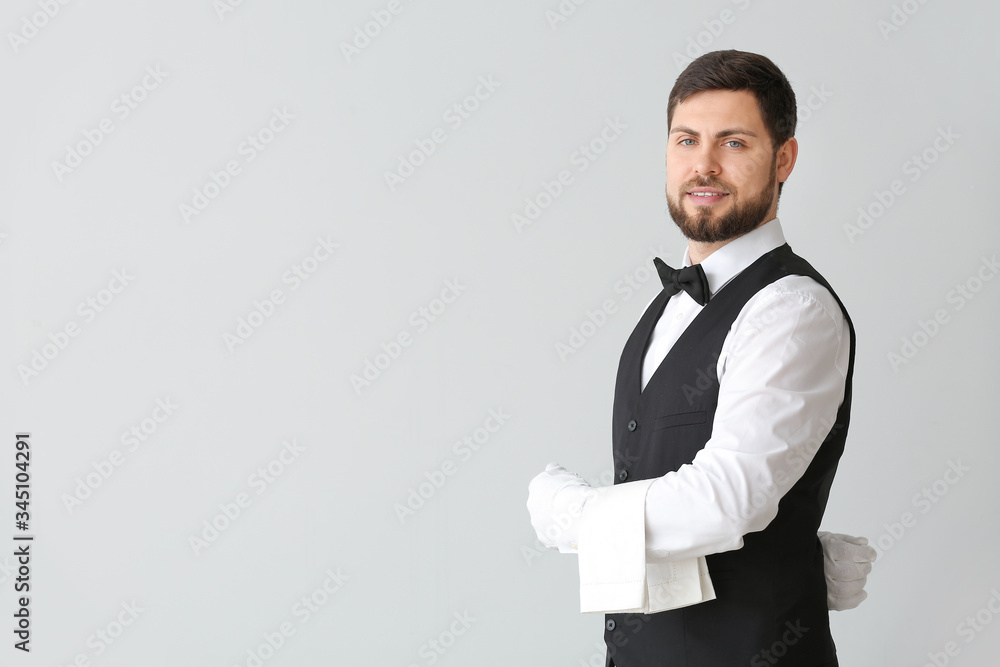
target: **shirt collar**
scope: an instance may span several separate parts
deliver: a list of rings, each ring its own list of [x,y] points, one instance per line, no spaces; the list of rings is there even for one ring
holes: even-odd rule
[[[784,244],[785,240],[779,219],[776,217],[751,231],[729,242],[709,255],[701,264],[707,278],[711,294],[715,295],[721,288],[761,256]],[[689,252],[685,248],[682,266],[690,266]]]

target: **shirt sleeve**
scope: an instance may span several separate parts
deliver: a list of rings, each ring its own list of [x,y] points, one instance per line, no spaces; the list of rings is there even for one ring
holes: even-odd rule
[[[818,447],[832,427],[844,395],[850,350],[849,330],[842,311],[830,292],[807,276],[788,276],[759,291],[742,309],[724,343],[718,363],[719,397],[711,438],[690,464],[656,479],[646,489],[644,508],[644,534],[637,530],[625,537],[632,545],[643,543],[647,562],[684,560],[741,548],[744,534],[764,529],[776,515],[780,499],[804,473]],[[627,511],[628,486],[639,482],[628,482],[602,491],[604,511],[589,518],[586,509],[581,519],[589,535],[610,534],[611,507],[622,497],[621,511]],[[604,559],[605,576],[610,577],[615,565]]]

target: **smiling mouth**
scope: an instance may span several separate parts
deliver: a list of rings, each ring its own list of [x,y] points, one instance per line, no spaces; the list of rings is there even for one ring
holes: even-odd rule
[[[710,206],[720,202],[730,193],[719,192],[693,191],[686,193],[692,203],[696,206]]]

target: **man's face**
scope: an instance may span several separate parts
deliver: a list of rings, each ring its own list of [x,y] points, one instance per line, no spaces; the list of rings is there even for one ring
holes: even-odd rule
[[[695,93],[675,107],[666,150],[666,193],[670,215],[687,238],[704,243],[727,241],[747,233],[775,215],[777,208],[777,183],[786,179],[791,169],[785,150],[776,156],[756,99],[749,91],[712,90]]]

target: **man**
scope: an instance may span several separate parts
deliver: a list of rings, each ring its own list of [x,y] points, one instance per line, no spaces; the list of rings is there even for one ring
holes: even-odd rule
[[[670,215],[689,241],[681,271],[655,261],[665,289],[650,303],[624,348],[618,372],[613,413],[614,487],[596,488],[553,463],[530,483],[528,506],[538,537],[548,546],[579,554],[582,611],[606,611],[607,665],[616,667],[766,665],[829,667],[838,666],[827,610],[858,605],[874,553],[863,539],[817,534],[849,426],[855,333],[848,314],[826,280],[787,246],[777,214],[778,197],[797,160],[795,97],[787,78],[765,56],[724,50],[699,57],[680,75],[669,96],[666,194]]]

